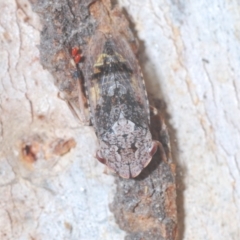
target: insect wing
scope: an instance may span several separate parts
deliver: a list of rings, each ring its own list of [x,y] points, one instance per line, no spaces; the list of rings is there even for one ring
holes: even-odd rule
[[[124,39],[120,38],[106,37],[103,34],[101,37],[92,39],[87,57],[85,72],[86,79],[85,80],[91,115],[91,119],[100,142],[100,151],[98,151],[98,159],[117,172],[123,177],[127,178],[137,176],[146,165],[150,162],[152,155],[150,154],[152,145],[152,140],[148,125],[149,119],[148,102],[142,75],[134,54],[129,45]]]

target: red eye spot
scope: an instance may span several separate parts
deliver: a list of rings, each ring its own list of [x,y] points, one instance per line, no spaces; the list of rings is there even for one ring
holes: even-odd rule
[[[71,55],[74,60],[75,63],[77,64],[81,61],[82,57],[80,53],[80,51],[78,47],[73,47],[71,50]]]
[[[79,54],[77,54],[74,58],[75,63],[78,64],[79,63],[81,59],[81,55]]]
[[[73,57],[75,57],[78,53],[79,52],[79,48],[75,47],[73,47],[71,51],[72,58]]]

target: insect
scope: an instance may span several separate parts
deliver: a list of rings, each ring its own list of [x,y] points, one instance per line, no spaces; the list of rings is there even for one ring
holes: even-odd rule
[[[102,34],[90,42],[84,68],[85,84],[86,93],[89,103],[91,121],[93,125],[99,141],[99,149],[96,154],[97,159],[124,178],[133,178],[139,175],[144,168],[148,165],[157,149],[158,143],[153,141],[149,128],[150,120],[149,105],[142,75],[135,56],[127,42],[120,37],[114,37],[111,35],[106,35]]]
[[[110,35],[103,35],[95,37],[89,44],[89,48],[85,58],[83,72],[85,87],[92,123],[99,141],[99,149],[96,154],[97,159],[124,178],[133,178],[139,175],[144,168],[149,164],[159,145],[158,141],[153,141],[149,128],[150,121],[149,106],[145,85],[142,76],[137,60],[129,45],[123,38]],[[76,56],[80,55],[78,48],[73,48],[71,54],[75,61]]]

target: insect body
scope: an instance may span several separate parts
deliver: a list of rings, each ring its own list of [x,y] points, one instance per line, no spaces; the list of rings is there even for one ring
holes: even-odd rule
[[[153,141],[149,128],[149,108],[144,83],[137,62],[133,53],[126,43],[110,36],[104,38],[97,46],[93,47],[89,56],[91,56],[87,64],[87,71],[89,74],[86,80],[86,88],[88,93],[91,116],[91,119],[99,140],[100,148],[97,152],[97,159],[101,162],[105,164],[124,178],[131,178],[136,177],[151,160],[157,148],[157,144]]]

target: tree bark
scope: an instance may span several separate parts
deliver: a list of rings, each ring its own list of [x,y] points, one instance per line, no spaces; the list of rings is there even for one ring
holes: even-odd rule
[[[111,174],[105,174],[103,166],[94,159],[97,148],[97,140],[92,127],[83,126],[73,116],[65,101],[59,95],[59,90],[64,91],[64,96],[72,105],[77,104],[73,78],[60,70],[57,76],[54,61],[61,61],[69,52],[68,48],[64,50],[53,48],[45,41],[48,55],[42,55],[41,46],[39,54],[40,32],[46,30],[40,22],[39,17],[26,0],[6,1],[0,0],[0,37],[1,41],[0,56],[0,194],[1,201],[0,239],[161,239],[174,239],[175,235],[163,234],[167,232],[175,233],[176,219],[171,222],[171,215],[176,217],[174,198],[175,194],[174,163],[178,164],[176,170],[179,239],[191,240],[196,239],[240,239],[240,174],[239,159],[240,155],[239,124],[240,109],[239,32],[239,3],[235,1],[183,1],[123,0],[119,1],[135,33],[134,39],[139,39],[139,59],[149,95],[153,103],[157,99],[169,130],[173,161],[164,162],[160,152],[159,158],[153,162],[142,176],[134,180],[123,180]],[[68,0],[64,8],[58,1],[48,2],[42,1],[42,7],[35,9],[42,17],[46,12],[46,7],[55,8],[55,13],[70,9]],[[87,5],[92,1],[81,1],[75,8],[80,23],[87,17]],[[85,37],[91,34],[95,23],[93,19],[91,26],[83,25]],[[173,211],[161,216],[162,208],[167,205]],[[66,37],[62,32],[52,43],[57,43]],[[75,12],[66,12],[71,26],[70,16]],[[62,67],[75,68],[63,62]],[[164,178],[168,185],[156,180]],[[55,18],[56,23],[67,19]],[[50,20],[45,14],[45,22]],[[129,193],[130,201],[125,197]],[[32,1],[36,8],[37,1]],[[174,201],[165,202],[166,198]],[[40,63],[40,57],[45,69]],[[169,150],[165,147],[165,153]]]

